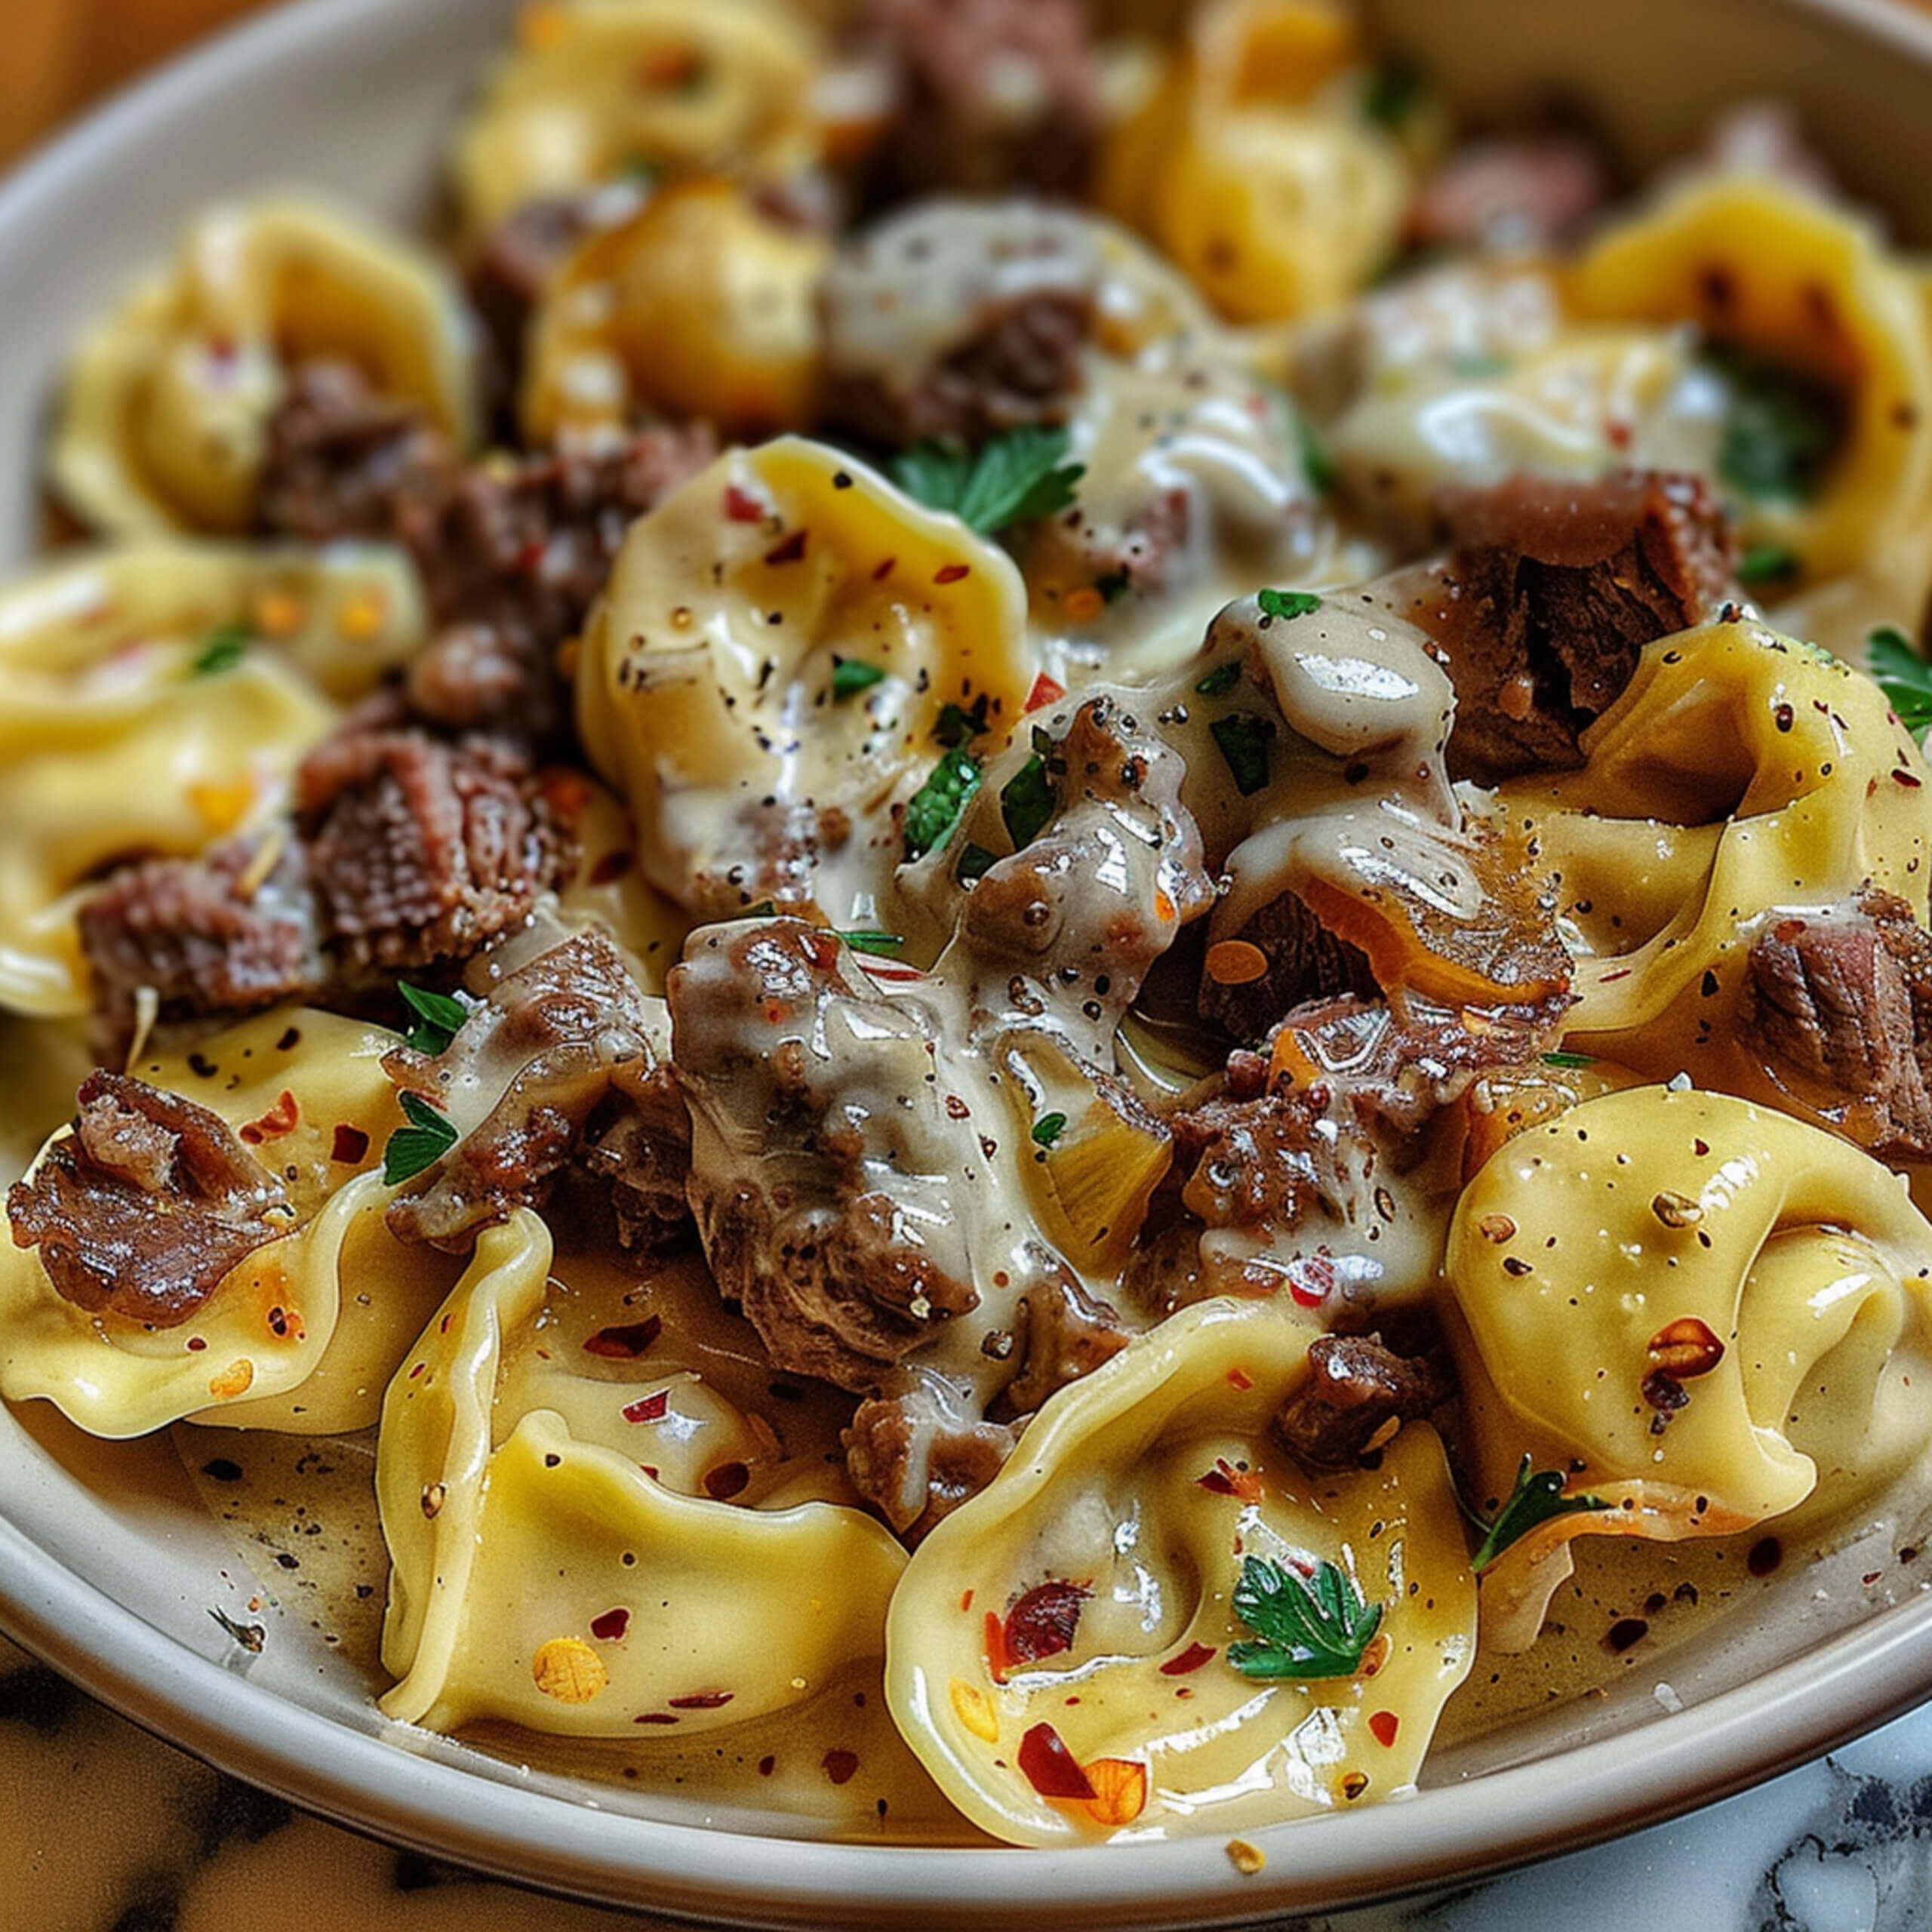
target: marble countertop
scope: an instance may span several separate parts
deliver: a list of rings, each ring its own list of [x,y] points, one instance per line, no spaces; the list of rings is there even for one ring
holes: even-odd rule
[[[332,1932],[654,1932],[672,1921],[544,1899],[336,1829],[214,1771],[112,1715],[11,1646],[0,1641],[0,1932],[231,1932],[238,1926]],[[1273,1932],[1628,1932],[1632,1927],[1689,1924],[1700,1932],[1921,1932],[1932,1912],[1932,1706],[1925,1706],[1841,1751],[1758,1789],[1673,1823],[1497,1878],[1398,1903],[1270,1922]]]

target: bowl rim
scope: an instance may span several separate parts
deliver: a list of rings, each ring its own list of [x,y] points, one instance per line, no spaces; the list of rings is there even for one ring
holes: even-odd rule
[[[469,1771],[410,1749],[411,1727],[361,1732],[248,1680],[168,1635],[48,1554],[0,1508],[0,1629],[118,1713],[195,1756],[336,1823],[525,1885],[614,1903],[758,1924],[902,1925],[910,1909],[935,1925],[992,1926],[1210,1924],[1367,1902],[1574,1850],[1724,1798],[1844,1743],[1932,1694],[1932,1594],[1919,1593],[1743,1685],[1611,1735],[1360,1812],[1297,1820],[1244,1834],[1268,1859],[1252,1876],[1235,1872],[1221,1835],[1154,1844],[1047,1850],[878,1846],[773,1838],[637,1817]],[[234,88],[272,83],[298,69],[304,52],[338,45],[390,11],[396,0],[291,0],[200,42],[27,154],[0,183],[0,243],[98,169],[137,160],[176,119]],[[1932,18],[1886,0],[1768,0],[1883,44],[1932,74]]]

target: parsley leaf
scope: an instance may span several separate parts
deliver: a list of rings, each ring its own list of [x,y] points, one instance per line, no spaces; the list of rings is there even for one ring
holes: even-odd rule
[[[1510,1496],[1503,1503],[1493,1521],[1483,1526],[1486,1531],[1472,1561],[1472,1569],[1478,1575],[1498,1558],[1507,1548],[1543,1523],[1567,1514],[1604,1510],[1613,1505],[1592,1496],[1564,1497],[1563,1473],[1555,1469],[1533,1472],[1531,1457],[1524,1454]]]
[[[1545,1064],[1559,1069],[1580,1069],[1595,1064],[1595,1056],[1567,1051],[1545,1052],[1540,1057]]]
[[[854,952],[876,955],[889,955],[897,952],[906,944],[903,936],[878,931],[861,930],[838,932],[835,936]]]
[[[1338,466],[1329,448],[1305,416],[1297,409],[1294,413],[1294,426],[1304,474],[1309,487],[1319,496],[1333,495],[1340,481]]]
[[[1240,679],[1241,667],[1239,660],[1232,660],[1214,668],[1198,681],[1193,688],[1196,694],[1205,697],[1217,697],[1224,695],[1234,688]]]
[[[950,700],[943,703],[932,735],[939,743],[949,748],[962,746],[989,731],[989,695],[983,692],[977,697],[969,710]]]
[[[973,883],[985,875],[998,860],[998,855],[974,841],[968,841],[962,851],[955,869],[955,877],[961,884]]]
[[[915,860],[946,841],[982,783],[980,762],[961,746],[949,749],[907,806],[903,824],[907,860]]]
[[[1928,665],[1904,634],[1892,626],[1873,629],[1867,635],[1867,652],[1872,675],[1903,726],[1922,745],[1932,728],[1932,665]]]
[[[1845,411],[1842,400],[1826,386],[1790,368],[1728,344],[1707,346],[1703,358],[1724,377],[1731,390],[1719,449],[1718,469],[1723,481],[1748,500],[1801,504],[1813,500],[1845,438]]]
[[[1796,578],[1802,567],[1798,555],[1787,547],[1777,545],[1758,545],[1749,547],[1741,553],[1735,572],[1739,582],[1747,587],[1782,584]]]
[[[830,688],[834,703],[842,703],[882,681],[887,674],[881,666],[861,660],[834,657]]]
[[[244,620],[233,620],[214,625],[205,633],[189,672],[197,677],[214,675],[233,669],[242,659],[253,637],[252,627]]]
[[[435,1164],[459,1138],[454,1126],[440,1112],[414,1092],[405,1091],[400,1096],[402,1111],[411,1125],[395,1131],[385,1148],[383,1175],[385,1186],[393,1186],[414,1177]]]
[[[1066,1126],[1067,1117],[1064,1112],[1050,1112],[1036,1121],[1031,1130],[1031,1137],[1036,1144],[1043,1148],[1049,1148],[1056,1143]]]
[[[1324,1559],[1308,1579],[1268,1559],[1246,1556],[1231,1599],[1235,1613],[1263,1641],[1235,1642],[1227,1647],[1227,1660],[1244,1675],[1257,1679],[1339,1678],[1353,1675],[1382,1621],[1382,1606],[1367,1604],[1351,1579],[1336,1564]]]
[[[404,1001],[417,1017],[405,1034],[405,1044],[417,1051],[433,1057],[445,1051],[468,1017],[468,1008],[458,999],[401,982],[397,989]]]
[[[1418,69],[1405,63],[1389,63],[1375,69],[1365,78],[1361,101],[1364,113],[1371,122],[1392,132],[1401,131],[1421,106],[1426,94],[1426,83]]]
[[[894,465],[894,479],[906,494],[934,509],[952,512],[977,532],[989,535],[1018,523],[1049,517],[1070,505],[1084,466],[1064,463],[1069,438],[1063,426],[1024,425],[992,438],[973,453],[955,444],[927,441],[900,455]]]
[[[1213,721],[1208,729],[1241,796],[1250,797],[1267,785],[1269,774],[1269,746],[1277,734],[1273,721],[1254,713],[1238,712]]]
[[[1264,617],[1286,622],[1309,615],[1319,608],[1322,600],[1318,594],[1298,591],[1284,592],[1266,588],[1257,592],[1257,601]]]
[[[1058,798],[1048,771],[1046,758],[1037,750],[1001,791],[1000,801],[1002,818],[1016,852],[1029,844],[1052,817]]]

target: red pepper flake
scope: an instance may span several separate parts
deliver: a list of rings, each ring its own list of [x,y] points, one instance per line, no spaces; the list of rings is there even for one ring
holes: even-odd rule
[[[624,1420],[634,1423],[654,1423],[663,1420],[669,1411],[669,1392],[661,1389],[624,1406],[621,1412]]]
[[[989,1611],[984,1614],[983,1633],[984,1647],[989,1672],[995,1682],[1003,1682],[1010,1660],[1006,1647],[1003,1623],[997,1613]]]
[[[754,497],[734,483],[728,485],[724,492],[724,505],[727,517],[734,522],[756,523],[762,521],[764,513],[763,507]]]
[[[674,1724],[681,1720],[673,1713],[667,1711],[648,1712],[638,1715],[634,1719],[635,1724],[659,1725]]]
[[[760,1775],[767,1777],[771,1776],[775,1770],[776,1759],[774,1755],[768,1755],[760,1758],[757,1768]]]
[[[968,565],[955,563],[944,565],[935,573],[933,581],[936,585],[946,586],[960,581],[970,575],[971,567]]]
[[[1051,1724],[1042,1721],[1025,1732],[1017,1753],[1018,1767],[1036,1792],[1047,1798],[1091,1801],[1097,1796],[1086,1774]]]
[[[1025,1592],[1013,1605],[1004,1621],[1002,1647],[1006,1663],[1030,1663],[1071,1649],[1076,1633],[1082,1604],[1091,1595],[1090,1589],[1066,1580],[1050,1580]]]
[[[1065,686],[1043,672],[1037,675],[1024,706],[1024,711],[1029,712],[1056,702],[1066,695]]]
[[[797,562],[804,557],[809,532],[801,528],[788,535],[766,553],[763,560],[766,566],[777,566]]]
[[[1385,1748],[1392,1748],[1398,1734],[1400,1721],[1398,1714],[1382,1709],[1371,1713],[1367,1719],[1368,1728],[1377,1742]]]
[[[256,1120],[244,1124],[239,1130],[240,1137],[249,1145],[259,1145],[266,1141],[286,1135],[297,1124],[299,1109],[294,1095],[284,1089],[272,1106]]]
[[[1238,1391],[1246,1391],[1254,1387],[1252,1379],[1242,1370],[1237,1367],[1227,1371],[1226,1380]]]
[[[835,1786],[841,1786],[850,1781],[860,1768],[860,1760],[857,1754],[848,1749],[834,1749],[826,1752],[822,1761],[823,1768],[830,1781]]]
[[[1288,1266],[1286,1277],[1291,1299],[1302,1307],[1316,1307],[1327,1300],[1336,1286],[1335,1266],[1331,1258],[1318,1254],[1311,1257],[1295,1258]]]
[[[670,1698],[666,1700],[672,1709],[714,1709],[723,1707],[732,1701],[735,1694],[723,1690],[710,1690]]]
[[[641,1471],[650,1478],[656,1481],[659,1478],[660,1472],[657,1466],[640,1463],[638,1466]]]
[[[626,1607],[618,1607],[610,1610],[592,1620],[589,1627],[593,1635],[603,1641],[613,1641],[621,1640],[626,1634],[631,1613]]]
[[[186,1346],[188,1351],[195,1352],[204,1351],[208,1345],[205,1338],[199,1337],[192,1337],[187,1339]]]
[[[595,862],[589,875],[589,882],[594,886],[605,886],[622,878],[632,870],[635,863],[635,854],[629,848],[617,848],[604,855]]]
[[[1162,1674],[1175,1676],[1190,1674],[1211,1660],[1217,1653],[1215,1647],[1204,1645],[1197,1641],[1190,1644],[1186,1650],[1161,1664],[1158,1668]]]
[[[425,1362],[420,1361],[413,1365],[408,1372],[408,1379],[414,1380],[424,1373],[426,1365]]]
[[[872,573],[872,578],[875,582],[883,582],[893,573],[897,564],[897,557],[888,557],[876,567]]]
[[[1923,783],[1916,775],[1903,768],[1894,768],[1890,774],[1896,783],[1909,789],[1921,789]]]
[[[1214,1469],[1196,1480],[1197,1484],[1213,1494],[1235,1497],[1251,1503],[1260,1500],[1263,1488],[1259,1475],[1251,1469],[1235,1468],[1223,1458],[1217,1458]]]
[[[960,1608],[962,1614],[970,1611],[975,1592],[973,1589],[968,1588],[962,1595],[960,1603]]]
[[[733,1460],[720,1465],[707,1472],[703,1479],[706,1491],[713,1500],[724,1501],[740,1494],[749,1484],[750,1472],[747,1465],[742,1461]]]
[[[638,1323],[606,1327],[592,1335],[583,1344],[585,1352],[608,1359],[634,1359],[643,1355],[657,1340],[662,1330],[662,1318],[654,1313]]]
[[[337,1164],[357,1164],[366,1157],[370,1145],[370,1136],[364,1131],[349,1124],[338,1124],[334,1129],[331,1153],[331,1159]]]

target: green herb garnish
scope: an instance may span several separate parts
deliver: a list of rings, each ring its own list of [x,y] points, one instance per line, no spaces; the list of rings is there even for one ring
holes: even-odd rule
[[[198,677],[218,674],[234,668],[242,659],[254,635],[251,626],[245,620],[237,620],[216,624],[205,633],[191,667],[191,675]]]
[[[1209,672],[1195,683],[1194,688],[1197,694],[1210,697],[1224,695],[1234,688],[1240,680],[1241,666],[1238,660],[1218,666]]]
[[[1244,1675],[1256,1679],[1343,1678],[1354,1675],[1382,1621],[1382,1606],[1368,1604],[1351,1579],[1334,1563],[1322,1560],[1308,1578],[1266,1559],[1245,1556],[1231,1600],[1235,1613],[1262,1641],[1232,1643],[1226,1651],[1227,1660]]]
[[[400,1095],[401,1109],[411,1124],[393,1133],[385,1149],[383,1174],[385,1186],[394,1186],[414,1177],[435,1164],[459,1139],[455,1128],[441,1112],[414,1091],[404,1091]]]
[[[882,667],[861,660],[834,657],[831,682],[831,694],[835,703],[843,703],[881,682],[887,674]]]
[[[963,746],[989,731],[989,695],[982,692],[968,709],[949,700],[943,704],[932,734],[937,742],[949,748]]]
[[[1238,712],[1213,721],[1209,730],[1241,796],[1251,796],[1267,785],[1269,774],[1269,746],[1277,734],[1273,721],[1253,713]]]
[[[1829,388],[1797,371],[1729,344],[1707,346],[1704,358],[1722,374],[1731,390],[1719,449],[1718,469],[1723,481],[1747,500],[1801,505],[1814,499],[1827,469],[1843,443],[1846,426],[1844,403]]]
[[[881,931],[863,930],[839,932],[835,935],[854,951],[870,955],[889,955],[899,951],[906,943],[903,936]]]
[[[1063,1112],[1051,1112],[1041,1117],[1032,1127],[1030,1137],[1035,1143],[1043,1148],[1050,1148],[1057,1141],[1066,1126],[1068,1116]]]
[[[1126,593],[1131,586],[1131,574],[1125,568],[1100,574],[1095,580],[1094,586],[1105,604],[1110,605]]]
[[[955,869],[955,877],[961,884],[972,884],[982,877],[998,862],[998,855],[975,842],[968,841],[961,853]]]
[[[1566,1051],[1546,1052],[1541,1057],[1544,1064],[1561,1069],[1577,1069],[1586,1067],[1595,1064],[1595,1056]]]
[[[1339,481],[1339,469],[1330,450],[1305,416],[1298,410],[1293,410],[1293,423],[1305,476],[1311,488],[1320,496],[1333,494]]]
[[[1257,602],[1265,618],[1286,621],[1310,615],[1319,608],[1322,600],[1318,594],[1297,591],[1284,592],[1266,588],[1257,593]]]
[[[1063,426],[1023,426],[995,437],[971,453],[957,444],[928,441],[903,453],[894,464],[894,477],[904,492],[932,509],[950,512],[981,534],[992,534],[1014,525],[1051,515],[1070,506],[1084,466],[1064,462],[1070,439]]]
[[[1057,795],[1048,773],[1046,756],[1036,751],[999,793],[1002,818],[1016,852],[1030,844],[1051,818],[1057,804]]]
[[[949,749],[907,806],[903,823],[907,860],[915,860],[945,842],[980,786],[982,774],[980,761],[961,746]]]
[[[1735,571],[1740,583],[1747,586],[1784,583],[1796,578],[1801,569],[1801,560],[1795,552],[1783,546],[1764,544],[1749,546],[1743,552]]]
[[[1903,726],[1922,745],[1932,727],[1932,669],[1903,633],[1893,626],[1883,626],[1869,632],[1866,641],[1868,658],[1872,675]]]
[[[1564,1477],[1555,1469],[1533,1472],[1531,1457],[1524,1454],[1511,1494],[1487,1525],[1472,1514],[1472,1520],[1486,1531],[1472,1561],[1472,1568],[1478,1575],[1495,1561],[1510,1546],[1543,1523],[1567,1514],[1601,1511],[1614,1506],[1607,1501],[1588,1495],[1567,1497],[1563,1494]]]
[[[1426,93],[1426,84],[1420,70],[1405,63],[1389,62],[1371,71],[1364,82],[1361,99],[1362,112],[1371,122],[1392,132],[1399,131],[1410,121],[1421,105]]]
[[[397,991],[417,1018],[405,1035],[407,1046],[432,1057],[445,1051],[468,1017],[468,1009],[457,998],[401,983]]]

